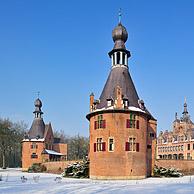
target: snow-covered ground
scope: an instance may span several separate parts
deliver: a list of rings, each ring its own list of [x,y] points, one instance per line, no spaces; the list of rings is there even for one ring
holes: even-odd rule
[[[136,180],[114,181],[106,181],[85,179],[81,179],[63,178],[61,182],[53,180],[60,175],[41,173],[24,173],[19,169],[0,170],[0,178],[2,174],[3,179],[0,183],[0,194],[27,194],[31,193],[40,194],[67,194],[95,194],[99,193],[108,194],[108,193],[115,194],[153,194],[157,193],[168,194],[189,194],[194,194],[194,176],[186,176],[179,178],[150,178],[142,180],[134,181]],[[35,182],[33,178],[35,176],[40,176],[39,182]],[[22,176],[26,177],[27,181],[22,183],[21,178]]]

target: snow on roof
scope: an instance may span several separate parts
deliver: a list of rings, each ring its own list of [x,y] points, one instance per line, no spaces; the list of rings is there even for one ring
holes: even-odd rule
[[[141,112],[145,113],[146,112],[141,109],[133,106],[129,106],[128,109],[129,110],[137,112]],[[110,107],[98,109],[93,110],[93,112],[95,112],[105,110],[112,110],[116,108],[114,106],[110,106]]]
[[[64,154],[60,153],[56,152],[56,151],[45,149],[45,152],[48,154],[54,155],[58,155],[62,156]]]
[[[144,113],[146,112],[141,109],[133,106],[129,106],[129,108],[128,106],[129,110],[139,112],[144,112]]]
[[[39,139],[35,138],[31,139],[28,138],[26,139],[21,140],[24,142],[27,141],[29,141],[42,142],[46,139],[42,138],[37,138]]]

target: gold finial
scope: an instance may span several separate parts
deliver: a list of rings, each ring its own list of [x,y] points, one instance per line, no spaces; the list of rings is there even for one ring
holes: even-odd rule
[[[119,19],[119,23],[121,23],[122,12],[120,7],[119,11],[119,15],[118,13]]]

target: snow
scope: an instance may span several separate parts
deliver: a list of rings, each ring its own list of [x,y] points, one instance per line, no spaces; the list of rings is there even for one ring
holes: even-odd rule
[[[22,142],[30,141],[41,142],[45,141],[45,139],[43,138],[38,138],[40,139],[33,138],[35,139],[23,139]]]
[[[83,179],[64,178],[60,181],[56,181],[56,177],[60,177],[60,175],[43,173],[25,173],[18,169],[0,170],[0,177],[2,174],[3,179],[0,183],[0,194],[30,194],[34,193],[39,194],[85,194],[92,194],[96,193],[109,194],[109,193],[114,194],[167,194],[190,194],[194,193],[194,176],[186,176],[179,178],[149,178],[141,180],[120,180],[118,181],[114,180],[110,181]],[[22,184],[21,178],[23,176],[28,180]],[[39,181],[36,181],[32,178],[36,176],[40,176]]]
[[[136,112],[141,112],[145,113],[146,112],[141,109],[133,106],[129,106],[128,109],[129,110]],[[92,112],[96,112],[104,110],[111,110],[115,109],[115,106],[110,106],[110,107],[98,109],[96,109]]]
[[[52,150],[45,149],[46,153],[53,155],[58,155],[62,156],[63,154],[56,152]]]
[[[127,107],[130,109],[128,110],[139,112],[144,112],[145,114],[145,111],[144,111],[139,108],[132,106]]]

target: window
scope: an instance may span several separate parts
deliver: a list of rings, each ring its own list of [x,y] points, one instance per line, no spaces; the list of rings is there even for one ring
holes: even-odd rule
[[[155,136],[155,134],[154,133],[150,133],[150,137],[154,138]]]
[[[188,150],[190,150],[190,144],[187,145]]]
[[[31,145],[31,149],[37,149],[38,147],[39,146],[35,143],[32,143]]]
[[[128,151],[134,151],[139,152],[139,143],[136,143],[136,138],[130,137],[128,142],[126,142],[125,150]]]
[[[38,155],[35,153],[34,152],[31,156],[31,158],[38,158]]]
[[[125,64],[126,66],[125,61],[125,53],[122,52],[122,60],[123,58],[122,64]]]
[[[102,141],[102,138],[97,138],[97,143],[94,143],[94,152],[99,151],[106,151],[106,143]]]
[[[139,120],[136,120],[136,115],[135,115],[132,113],[130,113],[130,119],[127,119],[126,124],[126,128],[135,128],[139,129]]]
[[[102,151],[102,138],[97,138],[97,151]]]
[[[187,153],[187,160],[192,160],[192,156],[191,158],[190,153]]]
[[[120,52],[117,52],[117,64],[120,64]]]
[[[109,138],[109,151],[114,151],[114,139],[113,138]]]
[[[108,100],[107,101],[107,106],[112,106],[112,100],[110,99]]]
[[[103,115],[98,115],[97,121],[94,121],[94,129],[105,128],[106,128],[106,122],[107,121],[103,120]]]
[[[151,149],[151,145],[147,145],[147,149]]]

